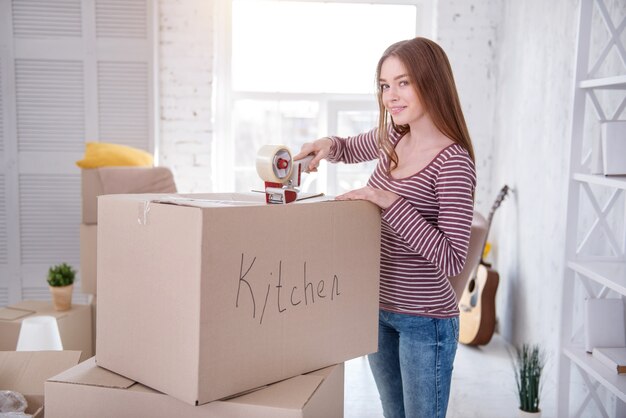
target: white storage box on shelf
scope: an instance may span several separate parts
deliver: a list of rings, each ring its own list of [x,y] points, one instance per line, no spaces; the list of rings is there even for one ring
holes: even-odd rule
[[[626,120],[622,121],[606,121],[601,124],[602,128],[602,142],[603,164],[603,171],[605,175],[626,175]]]

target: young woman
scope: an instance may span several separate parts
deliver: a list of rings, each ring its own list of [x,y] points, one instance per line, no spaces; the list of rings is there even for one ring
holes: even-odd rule
[[[322,158],[334,162],[353,163],[378,159],[378,163],[366,187],[337,196],[339,200],[365,199],[380,207],[382,216],[379,333],[378,352],[368,357],[382,403],[385,417],[445,417],[447,408],[453,364],[458,340],[459,314],[456,296],[447,278],[461,272],[467,254],[473,210],[473,197],[476,184],[473,149],[460,105],[450,65],[445,52],[433,41],[421,37],[393,44],[384,53],[377,66],[378,96],[380,114],[378,128],[350,138],[326,137],[304,145],[295,160],[314,153],[309,169],[315,170]]]

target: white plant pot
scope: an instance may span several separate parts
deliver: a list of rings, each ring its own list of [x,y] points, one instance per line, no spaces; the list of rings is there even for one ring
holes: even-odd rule
[[[537,412],[529,412],[518,409],[518,417],[521,418],[540,418],[541,416],[541,410]]]

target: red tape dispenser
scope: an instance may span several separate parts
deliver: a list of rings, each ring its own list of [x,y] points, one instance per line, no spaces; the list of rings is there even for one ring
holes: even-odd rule
[[[276,204],[284,204],[293,202],[297,200],[299,191],[297,188],[301,185],[302,177],[302,173],[309,173],[308,166],[314,155],[310,155],[300,160],[294,161],[290,151],[286,146],[280,145],[263,145],[257,153],[256,168],[258,174],[265,183],[266,202]]]

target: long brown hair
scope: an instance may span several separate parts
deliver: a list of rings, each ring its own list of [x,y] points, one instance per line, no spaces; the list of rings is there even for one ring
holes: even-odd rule
[[[418,37],[413,39],[397,42],[388,47],[378,62],[376,73],[376,81],[378,85],[383,62],[390,56],[396,56],[403,64],[407,70],[409,78],[417,93],[423,106],[437,128],[446,136],[466,149],[474,162],[475,160],[473,148],[471,140],[462,111],[451,67],[445,52],[438,44],[426,38]],[[398,157],[389,136],[388,122],[391,119],[382,101],[382,91],[379,86],[377,94],[380,112],[378,128],[378,145],[389,158],[388,172],[398,166]],[[392,127],[397,133],[404,134],[410,130],[409,125],[397,125],[391,120]]]

